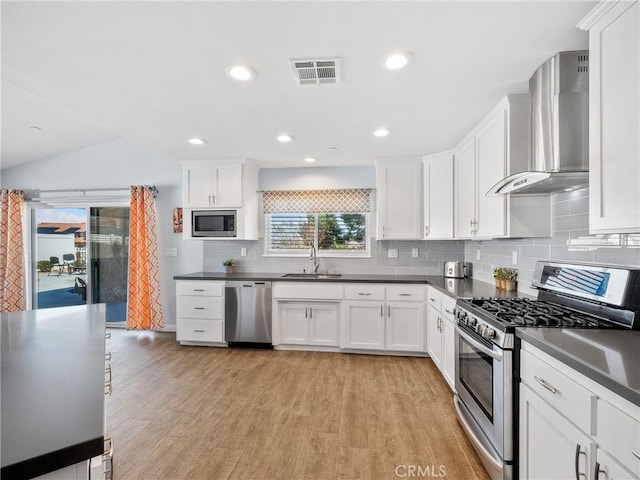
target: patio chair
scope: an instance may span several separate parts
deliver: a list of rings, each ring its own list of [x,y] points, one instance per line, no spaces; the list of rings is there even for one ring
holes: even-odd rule
[[[66,267],[68,274],[71,275],[74,261],[75,260],[75,256],[72,252],[68,254],[63,254],[63,263],[64,267]]]
[[[51,264],[51,268],[49,271],[48,276],[50,275],[54,267],[58,267],[58,275],[56,276],[60,276],[63,268],[64,268],[64,264],[60,262],[58,257],[51,256],[49,260]]]

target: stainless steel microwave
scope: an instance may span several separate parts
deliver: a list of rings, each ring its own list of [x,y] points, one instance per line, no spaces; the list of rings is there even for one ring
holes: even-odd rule
[[[237,214],[237,210],[204,210],[202,211],[192,211],[191,226],[192,224],[192,237],[236,237]]]

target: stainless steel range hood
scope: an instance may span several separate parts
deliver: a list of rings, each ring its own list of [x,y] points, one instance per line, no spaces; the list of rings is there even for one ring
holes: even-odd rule
[[[560,52],[539,67],[529,82],[531,105],[530,170],[514,174],[502,180],[491,188],[487,195],[521,194],[525,195],[544,194],[581,188],[588,184],[588,50]]]

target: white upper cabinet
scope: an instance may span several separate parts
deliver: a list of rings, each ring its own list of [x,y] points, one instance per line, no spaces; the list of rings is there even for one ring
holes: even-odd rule
[[[220,208],[235,207],[239,208],[243,206],[243,165],[239,163],[233,164],[220,164],[216,162],[203,161],[183,162],[183,180],[184,208]]]
[[[216,240],[221,238],[215,237],[192,237],[192,210],[221,210],[232,209],[236,211],[236,237],[225,237],[224,240],[257,240],[259,223],[258,196],[258,168],[250,161],[242,159],[230,159],[210,161],[183,161],[183,236],[188,239],[197,238],[201,240]]]
[[[530,120],[528,95],[509,95],[502,100],[455,149],[454,160],[454,234],[456,238],[471,238],[530,237],[549,236],[551,232],[551,210],[550,195],[537,195],[533,196],[516,195],[508,196],[486,195],[492,186],[510,174],[528,170]]]
[[[475,136],[461,145],[455,155],[455,172],[454,176],[455,180],[455,184],[454,188],[455,198],[454,223],[455,227],[454,236],[457,238],[470,238],[474,236],[475,232],[475,210],[477,193],[476,190],[476,175],[475,171],[476,167],[475,154]]]
[[[454,177],[453,151],[423,157],[423,165],[424,183],[423,187],[424,199],[424,239],[453,239],[454,197],[453,193]]]
[[[640,34],[640,5],[637,1],[601,2],[578,26],[589,31],[589,177],[590,203],[589,220],[591,233],[623,233],[640,232],[640,139]]]
[[[393,160],[376,160],[377,210],[377,240],[404,240],[423,239],[422,216],[422,159],[395,159]]]

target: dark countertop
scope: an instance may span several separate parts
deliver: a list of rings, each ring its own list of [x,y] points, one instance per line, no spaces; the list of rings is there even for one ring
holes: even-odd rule
[[[323,282],[340,283],[344,282],[373,283],[404,283],[427,284],[436,288],[448,295],[458,298],[487,297],[505,297],[524,296],[516,292],[508,292],[496,289],[493,284],[471,279],[454,279],[441,276],[415,275],[385,275],[363,274],[344,274],[338,278],[320,279],[298,278],[284,278],[282,273],[233,273],[229,274],[217,272],[198,272],[174,276],[174,280],[204,280],[237,281],[276,281],[299,282]]]
[[[570,329],[525,327],[516,329],[516,336],[536,347],[636,405],[640,407],[640,331],[634,330]]]
[[[104,449],[105,317],[105,304],[96,304],[8,313],[2,313],[0,333],[1,353],[1,477],[14,479],[32,478],[102,454]]]

